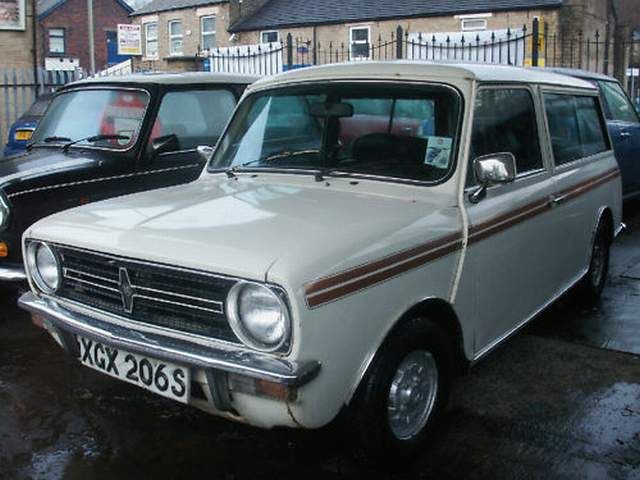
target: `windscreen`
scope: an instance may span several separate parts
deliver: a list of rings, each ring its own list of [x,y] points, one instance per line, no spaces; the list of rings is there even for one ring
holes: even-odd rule
[[[282,88],[254,94],[245,99],[235,115],[212,160],[210,170],[234,168],[293,170],[328,170],[348,174],[436,182],[445,178],[453,168],[460,109],[459,95],[450,88],[442,86],[415,86],[359,84],[332,84]]]

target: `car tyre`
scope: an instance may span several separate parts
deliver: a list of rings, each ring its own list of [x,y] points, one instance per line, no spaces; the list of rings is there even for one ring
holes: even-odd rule
[[[595,302],[600,298],[608,277],[610,254],[610,248],[611,242],[607,227],[607,222],[600,221],[595,234],[591,254],[589,268],[579,285],[580,292],[584,299],[588,301]]]
[[[407,465],[427,443],[440,421],[448,399],[453,370],[453,351],[450,339],[444,331],[428,319],[419,317],[409,320],[394,331],[382,345],[369,368],[346,412],[347,426],[354,442],[355,452],[359,460],[393,469]]]

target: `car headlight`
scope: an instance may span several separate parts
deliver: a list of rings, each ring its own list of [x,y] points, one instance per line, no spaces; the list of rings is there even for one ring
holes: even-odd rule
[[[27,248],[27,266],[30,274],[37,287],[44,292],[49,294],[53,293],[59,288],[61,275],[60,266],[57,256],[48,244],[40,242],[30,242]]]
[[[8,220],[9,214],[9,209],[7,201],[6,201],[3,196],[1,192],[0,195],[0,230],[4,229],[6,226]]]
[[[252,348],[263,351],[275,351],[279,349],[288,341],[290,333],[290,321],[287,307],[282,296],[267,286],[258,283],[238,282],[230,291],[227,300],[227,311],[232,329],[239,339]]]

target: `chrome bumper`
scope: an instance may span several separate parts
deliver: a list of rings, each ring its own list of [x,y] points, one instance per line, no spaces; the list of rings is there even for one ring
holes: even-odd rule
[[[320,369],[320,364],[314,361],[300,362],[293,362],[240,348],[212,348],[172,339],[158,335],[139,332],[73,312],[50,300],[37,297],[31,291],[21,296],[18,302],[20,307],[41,317],[46,328],[55,331],[61,338],[65,351],[74,356],[79,356],[78,346],[74,335],[81,335],[101,343],[128,351],[174,362],[190,367],[210,369],[247,376],[293,387],[299,387],[314,379]]]
[[[27,280],[26,274],[23,268],[17,266],[15,267],[0,267],[0,282],[21,282]]]

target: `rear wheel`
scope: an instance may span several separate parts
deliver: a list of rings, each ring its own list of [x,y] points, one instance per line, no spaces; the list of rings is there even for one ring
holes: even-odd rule
[[[596,301],[600,298],[608,277],[610,250],[610,236],[608,230],[608,226],[606,221],[600,221],[594,239],[592,248],[590,264],[587,273],[581,282],[580,287],[581,293],[587,300]]]
[[[347,419],[357,452],[368,462],[397,467],[399,462],[408,460],[424,447],[439,421],[448,399],[452,370],[453,356],[449,338],[437,325],[423,318],[415,318],[402,326],[385,341],[364,378],[347,412]]]

